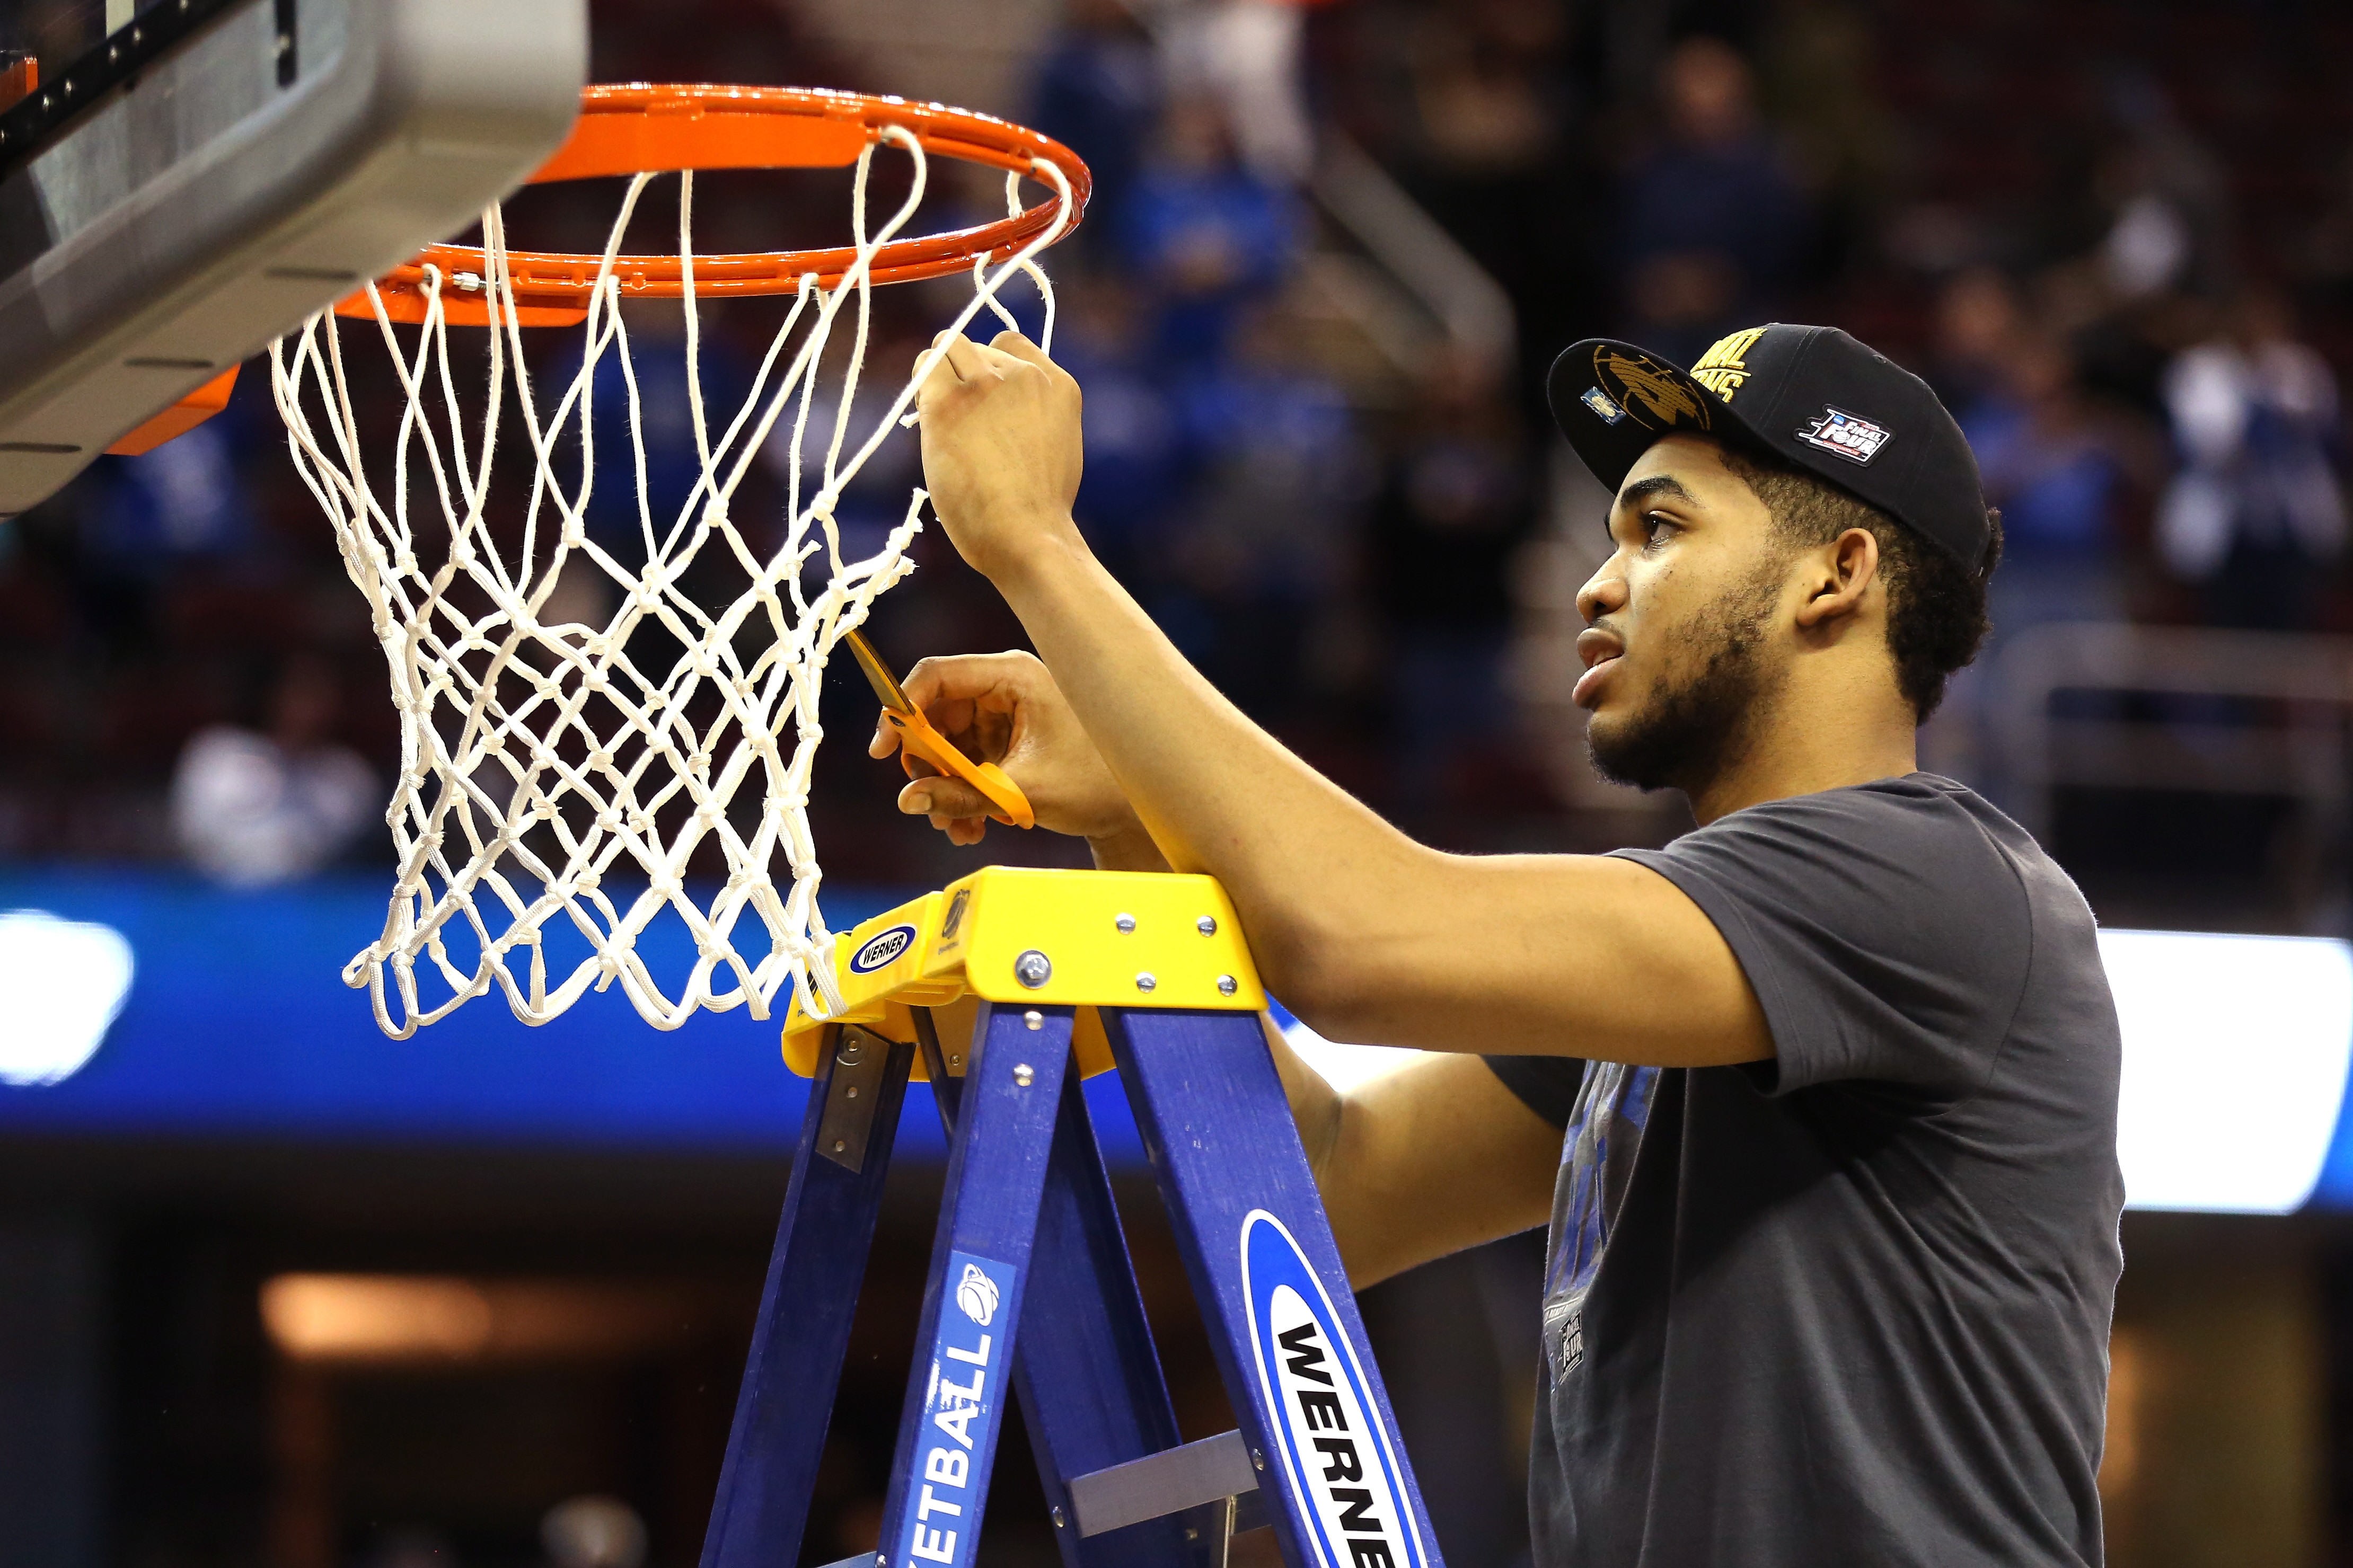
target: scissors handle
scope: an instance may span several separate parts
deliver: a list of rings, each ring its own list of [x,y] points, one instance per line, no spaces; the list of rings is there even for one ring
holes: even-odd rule
[[[935,729],[919,710],[884,709],[881,719],[900,734],[902,748],[975,786],[1002,815],[998,819],[1026,829],[1035,826],[1035,815],[1022,790],[995,763],[972,762]]]

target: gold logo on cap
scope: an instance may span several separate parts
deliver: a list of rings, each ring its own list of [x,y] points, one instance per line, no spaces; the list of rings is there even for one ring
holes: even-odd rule
[[[1744,356],[1767,331],[1765,326],[1733,332],[1716,342],[1696,363],[1692,373],[1693,378],[1728,403],[1748,376]]]
[[[1704,430],[1711,427],[1712,416],[1709,408],[1675,369],[1638,353],[1622,353],[1605,345],[1596,348],[1594,363],[1597,379],[1615,395],[1615,401],[1649,428],[1670,428],[1687,424]]]

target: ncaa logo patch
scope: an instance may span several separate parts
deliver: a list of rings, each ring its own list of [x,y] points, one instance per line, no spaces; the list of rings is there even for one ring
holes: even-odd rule
[[[1614,426],[1625,417],[1624,410],[1599,387],[1588,387],[1578,400],[1606,424]]]
[[[1288,1229],[1267,1210],[1252,1210],[1245,1218],[1240,1237],[1249,1331],[1261,1390],[1270,1410],[1282,1475],[1321,1568],[1426,1568],[1427,1559],[1402,1479],[1402,1466],[1373,1398],[1367,1380],[1327,1294]]]
[[[1891,431],[1871,421],[1827,404],[1823,413],[1798,429],[1797,438],[1860,465],[1867,465],[1892,437]]]
[[[849,968],[853,973],[867,974],[882,968],[901,956],[914,942],[917,933],[914,926],[903,923],[885,929],[864,942],[849,959]]]

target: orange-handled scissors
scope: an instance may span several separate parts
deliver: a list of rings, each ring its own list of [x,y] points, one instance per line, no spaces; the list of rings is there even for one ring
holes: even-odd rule
[[[1027,829],[1035,826],[1035,816],[1024,794],[996,763],[971,762],[935,729],[906,696],[898,680],[859,631],[850,628],[843,635],[883,709],[882,720],[897,732],[902,748],[948,773],[970,783],[1014,825]]]

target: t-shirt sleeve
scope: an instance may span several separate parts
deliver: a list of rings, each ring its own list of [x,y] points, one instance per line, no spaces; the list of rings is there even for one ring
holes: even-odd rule
[[[1482,1058],[1505,1088],[1546,1121],[1565,1131],[1569,1124],[1583,1081],[1585,1063],[1579,1059],[1561,1057],[1487,1055]]]
[[[1733,950],[1761,1004],[1776,1046],[1776,1060],[1751,1068],[1760,1086],[1773,1094],[1849,1079],[1895,1082],[1957,1098],[1976,1091],[1990,1070],[2024,984],[2032,940],[2026,892],[2015,869],[1961,801],[1914,778],[1774,801],[1736,812],[1660,849],[1617,851],[1664,876],[1701,907]]]

